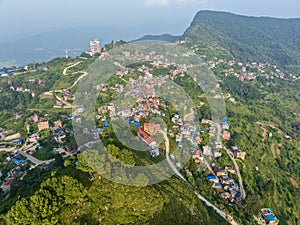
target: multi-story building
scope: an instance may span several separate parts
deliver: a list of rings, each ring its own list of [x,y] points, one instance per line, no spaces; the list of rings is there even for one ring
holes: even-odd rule
[[[100,40],[99,42],[96,38],[94,41],[90,41],[90,47],[89,52],[91,55],[95,55],[97,53],[101,53]]]

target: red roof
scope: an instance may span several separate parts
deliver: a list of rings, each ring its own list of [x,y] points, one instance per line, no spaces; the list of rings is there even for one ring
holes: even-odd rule
[[[7,186],[8,186],[12,184],[13,180],[8,180],[2,185]]]
[[[140,128],[138,128],[137,131],[138,135],[149,145],[154,142],[156,141],[152,138],[144,131]]]

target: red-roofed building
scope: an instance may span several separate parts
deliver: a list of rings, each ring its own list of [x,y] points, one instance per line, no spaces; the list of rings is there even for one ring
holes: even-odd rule
[[[155,144],[156,146],[156,141],[152,138],[144,131],[140,128],[138,128],[137,131],[138,135],[142,138],[142,140],[148,144],[150,147],[150,145],[154,145]]]
[[[12,184],[13,180],[7,180],[6,183],[5,181],[3,185],[6,186],[10,186]]]

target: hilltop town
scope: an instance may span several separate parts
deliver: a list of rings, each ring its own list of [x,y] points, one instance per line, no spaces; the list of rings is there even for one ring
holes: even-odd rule
[[[244,186],[240,165],[247,160],[247,151],[232,142],[231,127],[230,119],[226,116],[220,121],[212,121],[209,114],[202,114],[198,126],[193,123],[197,113],[195,109],[189,108],[185,115],[180,115],[167,99],[161,98],[156,91],[156,87],[164,86],[168,79],[177,82],[184,80],[194,83],[196,96],[202,94],[202,81],[194,81],[188,75],[189,65],[175,65],[163,60],[163,55],[153,55],[157,60],[132,66],[121,66],[107,83],[95,86],[101,97],[98,101],[95,116],[97,128],[92,130],[82,127],[83,132],[92,134],[95,140],[99,139],[112,144],[116,142],[112,124],[116,119],[120,118],[127,122],[131,130],[148,148],[148,155],[143,155],[148,161],[166,159],[175,174],[195,187],[197,197],[208,205],[213,207],[218,214],[232,224],[237,224],[228,211],[214,206],[214,200],[209,195],[217,196],[217,203],[221,200],[228,207],[244,208],[247,192]],[[23,179],[29,171],[38,170],[51,171],[55,166],[60,156],[65,162],[81,153],[81,148],[75,141],[72,124],[83,125],[82,115],[86,110],[86,105],[74,105],[76,85],[89,74],[83,68],[77,69],[82,65],[89,65],[94,59],[103,60],[110,54],[104,47],[101,51],[99,40],[90,41],[90,50],[76,59],[67,59],[67,64],[61,72],[63,77],[76,75],[70,85],[58,88],[54,85],[51,90],[47,90],[47,82],[42,79],[26,79],[20,83],[18,76],[40,72],[47,73],[52,67],[48,65],[28,66],[21,68],[0,69],[1,76],[7,79],[7,84],[0,87],[0,91],[22,92],[26,98],[33,99],[37,96],[42,96],[43,105],[49,107],[49,113],[44,113],[44,110],[30,110],[25,124],[21,124],[27,131],[21,133],[16,130],[1,127],[0,133],[1,137],[1,188],[8,197],[12,185]],[[268,80],[279,79],[297,81],[299,77],[281,72],[275,65],[256,63],[243,63],[232,60],[228,61],[217,59],[201,64],[212,70],[219,79],[232,75],[241,82],[264,78]],[[271,209],[262,209],[256,212],[257,220],[262,224],[278,224],[279,221]],[[116,104],[112,97],[122,93],[127,98],[135,98],[136,100],[131,108]],[[186,165],[182,165],[181,156],[172,153],[178,147],[182,155],[191,155],[191,161]],[[233,104],[238,104],[239,100],[229,94],[223,97]],[[204,97],[200,97],[196,102],[199,108],[207,104]],[[195,44],[187,54],[198,52]],[[25,115],[15,114],[16,121]],[[187,41],[177,41],[178,45],[185,45]],[[60,110],[60,113],[51,113],[53,109]],[[153,123],[151,118],[161,118]],[[124,52],[125,56],[132,57],[130,53]],[[216,94],[215,99],[224,98]],[[285,133],[286,140],[292,138]],[[89,179],[95,179],[91,172]],[[214,140],[211,145],[210,140]]]

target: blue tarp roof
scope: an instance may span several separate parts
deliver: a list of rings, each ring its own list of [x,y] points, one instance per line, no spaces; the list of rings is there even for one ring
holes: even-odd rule
[[[206,177],[207,180],[211,180],[216,179],[216,176],[215,176],[211,174]]]
[[[276,219],[273,215],[269,214],[265,215],[268,220],[271,221],[276,221]]]

